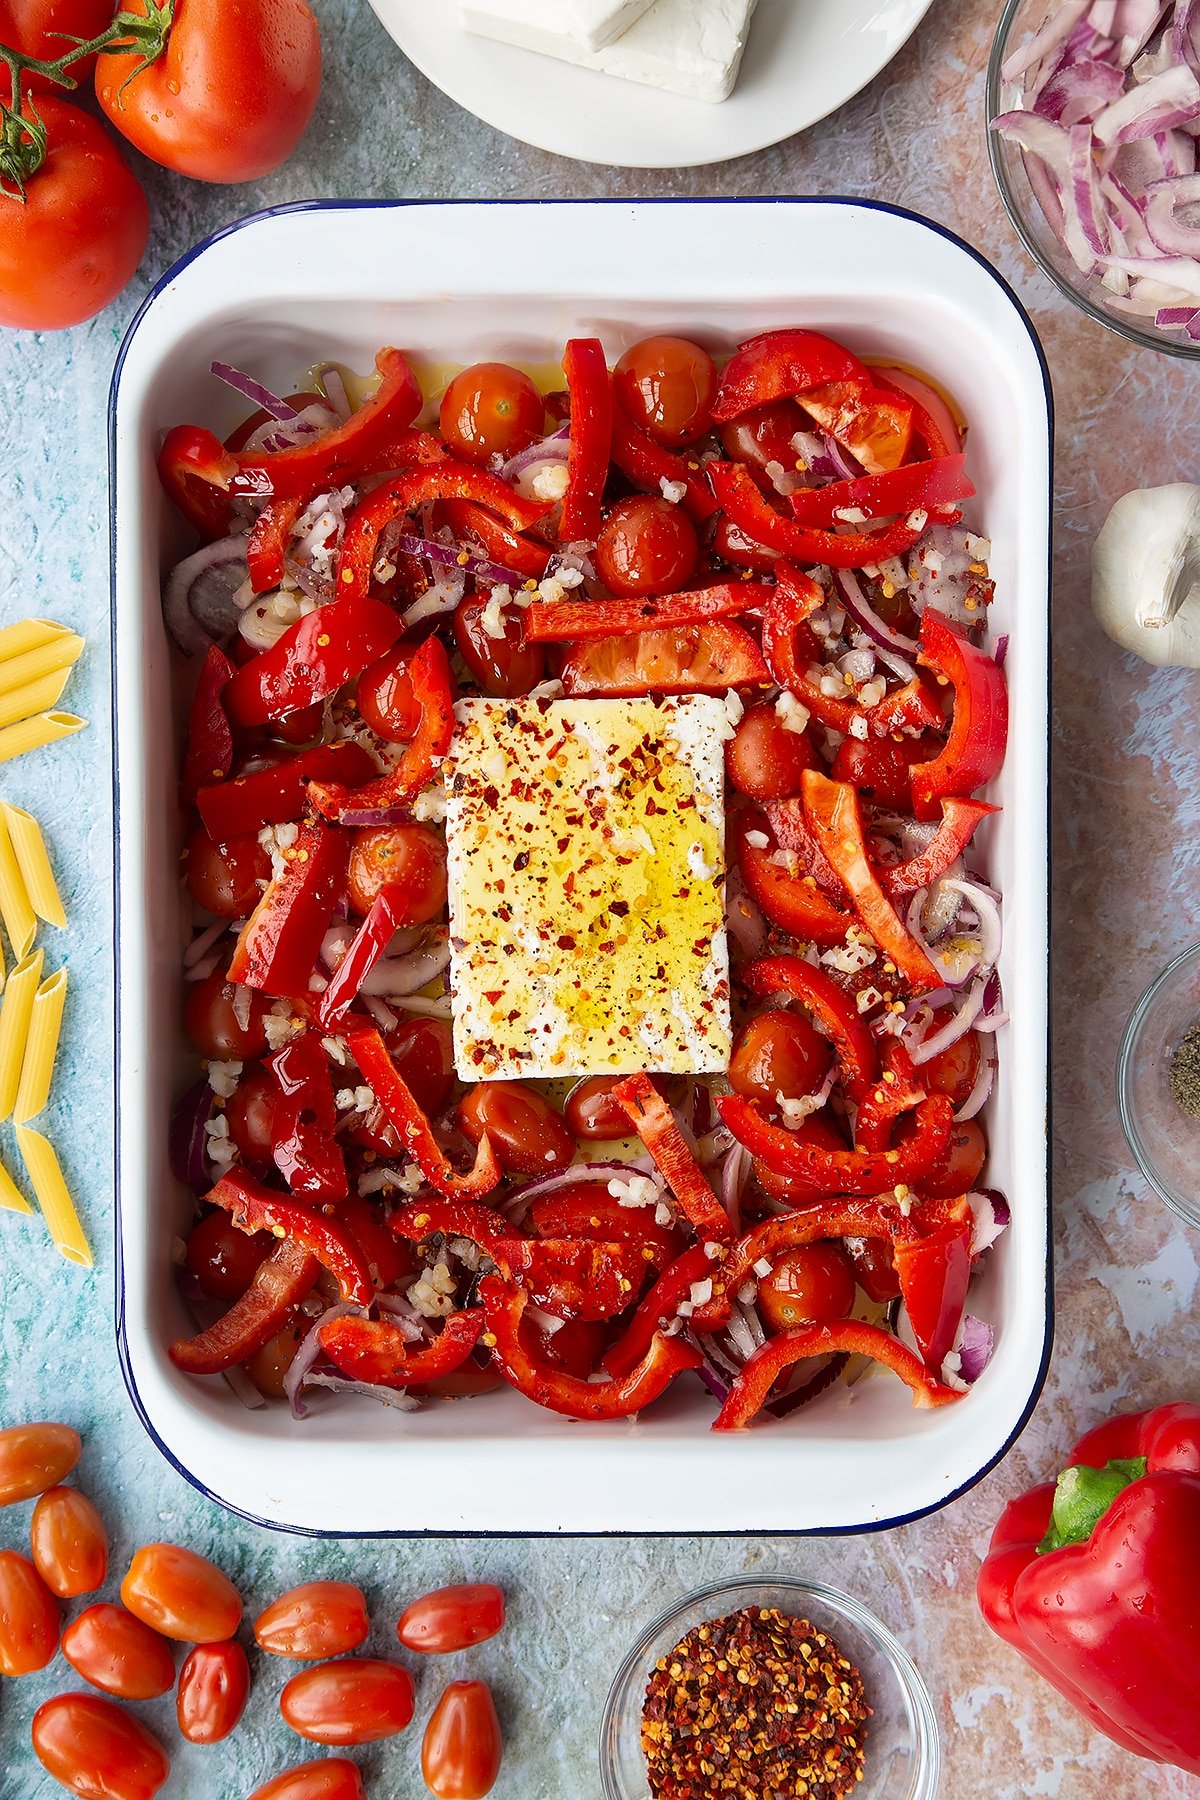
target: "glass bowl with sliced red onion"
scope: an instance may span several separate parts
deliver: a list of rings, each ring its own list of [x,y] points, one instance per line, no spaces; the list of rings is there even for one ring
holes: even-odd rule
[[[990,159],[1004,204],[1021,241],[1054,284],[1087,314],[1135,343],[1185,357],[1200,357],[1200,0],[1008,0],[994,39],[987,80]]]

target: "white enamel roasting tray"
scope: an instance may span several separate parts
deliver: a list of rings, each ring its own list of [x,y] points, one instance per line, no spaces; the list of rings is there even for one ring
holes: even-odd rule
[[[234,1510],[269,1526],[330,1534],[851,1531],[894,1525],[940,1505],[981,1477],[1019,1434],[1040,1390],[1051,1338],[1047,1165],[1047,908],[1049,383],[1035,335],[1009,290],[977,254],[937,226],[889,208],[834,200],[728,202],[308,205],[254,217],[205,242],[166,275],[131,326],[114,375],[111,422],[117,832],[119,849],[117,1330],[130,1396],[162,1452],[198,1487]],[[311,363],[330,356],[367,370],[384,342],[444,360],[554,358],[572,332],[599,332],[613,361],[627,343],[652,331],[681,331],[722,349],[754,331],[793,323],[828,329],[856,348],[923,367],[955,393],[968,416],[978,524],[993,539],[994,632],[1008,634],[1012,722],[1008,759],[992,795],[1004,808],[990,831],[989,872],[1004,892],[1008,929],[1000,968],[1012,1024],[1000,1033],[1000,1077],[988,1111],[990,1183],[1010,1196],[1013,1218],[970,1302],[996,1325],[996,1356],[969,1397],[953,1407],[919,1413],[887,1374],[835,1389],[785,1423],[723,1438],[709,1433],[713,1405],[691,1379],[637,1422],[598,1426],[568,1422],[508,1393],[404,1415],[343,1397],[295,1423],[282,1405],[250,1413],[221,1380],[201,1382],[173,1370],[165,1346],[192,1329],[172,1280],[171,1241],[185,1230],[190,1204],[167,1170],[167,1123],[186,1068],[181,1040],[176,760],[183,697],[160,617],[159,575],[185,548],[184,530],[161,495],[153,462],[162,431],[183,419],[231,429],[238,411],[206,373],[214,356],[249,369],[281,392]]]

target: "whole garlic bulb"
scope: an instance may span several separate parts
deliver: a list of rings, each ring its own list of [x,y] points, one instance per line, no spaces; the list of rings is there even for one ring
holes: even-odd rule
[[[1099,624],[1112,640],[1153,664],[1200,667],[1200,486],[1182,483],[1131,491],[1115,502],[1092,547],[1092,606]]]

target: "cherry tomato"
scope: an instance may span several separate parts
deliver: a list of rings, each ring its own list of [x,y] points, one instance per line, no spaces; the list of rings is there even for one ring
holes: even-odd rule
[[[439,420],[442,436],[453,451],[470,461],[482,464],[494,456],[510,458],[543,437],[545,421],[545,402],[531,378],[522,371],[502,362],[482,362],[464,369],[449,382],[441,403]]]
[[[505,1171],[512,1174],[547,1174],[570,1165],[576,1150],[575,1140],[561,1116],[544,1097],[520,1081],[484,1081],[470,1089],[459,1104],[458,1117],[463,1131],[477,1144],[486,1132]]]
[[[798,732],[787,728],[772,703],[760,703],[746,711],[726,749],[726,766],[730,781],[740,792],[758,800],[780,799],[800,794],[803,771],[822,767],[807,732]]]
[[[679,1233],[671,1227],[657,1224],[654,1207],[626,1207],[608,1193],[603,1183],[581,1181],[531,1202],[527,1216],[527,1223],[536,1236],[555,1239],[582,1238],[615,1243],[631,1243],[643,1248],[648,1265],[659,1268],[678,1255],[683,1246]]]
[[[421,1767],[426,1786],[440,1800],[481,1800],[492,1790],[502,1765],[503,1743],[501,1730],[490,1688],[482,1681],[460,1681],[449,1684],[440,1698],[423,1736]]]
[[[505,1625],[505,1598],[502,1590],[492,1583],[452,1585],[430,1592],[411,1604],[401,1616],[396,1629],[400,1643],[408,1650],[425,1654],[445,1654],[470,1648],[497,1635]]]
[[[945,1094],[953,1100],[956,1107],[961,1107],[972,1094],[980,1072],[983,1050],[980,1034],[971,1031],[920,1067],[919,1077],[929,1091]],[[935,1014],[930,1032],[936,1032],[949,1017],[949,1008]]]
[[[77,1489],[59,1486],[44,1492],[35,1506],[31,1522],[31,1550],[34,1564],[46,1585],[58,1598],[70,1598],[95,1591],[105,1580],[108,1564],[108,1540],[103,1521],[93,1503]]]
[[[303,1660],[318,1660],[343,1654],[359,1647],[369,1635],[369,1619],[365,1597],[358,1587],[345,1582],[328,1580],[305,1583],[284,1593],[258,1616],[254,1624],[254,1636],[260,1648],[271,1654]]]
[[[906,396],[854,380],[806,391],[801,402],[804,410],[859,462],[868,475],[901,467],[908,455],[913,433],[914,408]]]
[[[619,502],[608,514],[600,530],[595,553],[596,572],[610,592],[624,597],[668,593],[684,588],[698,566],[699,548],[695,527],[686,512],[665,499],[639,495]]]
[[[298,709],[273,722],[270,727],[270,736],[292,746],[309,746],[321,738],[324,721],[324,711],[322,702],[314,702],[309,705]]]
[[[839,748],[831,770],[834,779],[851,783],[866,800],[883,807],[903,811],[912,809],[911,768],[914,763],[936,756],[941,742],[930,733],[915,738],[905,737],[898,743],[894,737],[862,741],[847,735]]]
[[[632,421],[665,446],[677,447],[696,441],[708,428],[718,375],[712,358],[698,344],[674,336],[652,336],[632,345],[619,359],[613,374],[614,392]]]
[[[254,1791],[248,1800],[365,1800],[365,1791],[361,1774],[356,1764],[344,1758],[324,1758],[298,1765],[284,1771]]]
[[[359,678],[356,691],[356,707],[366,723],[380,738],[390,742],[409,742],[415,734],[420,722],[421,708],[415,697],[408,666],[414,652],[412,646],[400,643],[369,667]]]
[[[621,1077],[603,1075],[584,1078],[568,1093],[563,1113],[569,1128],[576,1137],[591,1141],[612,1141],[630,1137],[634,1133],[628,1115],[614,1098],[612,1092]]]
[[[735,1091],[755,1099],[770,1108],[777,1108],[780,1096],[794,1100],[816,1093],[828,1071],[834,1055],[829,1040],[820,1035],[805,1014],[774,1008],[755,1016],[739,1033],[730,1062],[729,1079]]]
[[[244,1605],[236,1587],[213,1563],[188,1548],[157,1542],[136,1551],[121,1587],[121,1599],[130,1612],[164,1636],[192,1643],[221,1642],[235,1634]]]
[[[446,854],[443,839],[430,828],[416,823],[358,830],[354,836],[347,879],[347,891],[351,906],[361,916],[365,916],[385,885],[398,888],[404,896],[398,927],[424,924],[442,912],[447,896]]]
[[[32,1742],[36,1756],[50,1775],[82,1800],[153,1800],[171,1773],[169,1759],[159,1742],[140,1722],[111,1701],[92,1694],[61,1694],[40,1706],[32,1720]]]
[[[219,917],[234,919],[248,917],[258,903],[272,871],[271,858],[253,833],[241,835],[221,845],[217,845],[201,825],[189,837],[185,853],[185,883],[197,905]]]
[[[476,600],[460,602],[454,613],[455,639],[463,658],[482,692],[495,697],[511,697],[527,694],[544,679],[546,670],[545,648],[542,644],[525,642],[520,610],[510,608],[502,613],[503,636],[494,638],[485,628],[486,603]]]
[[[203,1293],[213,1299],[230,1302],[240,1297],[248,1289],[261,1262],[274,1247],[274,1240],[269,1233],[248,1234],[236,1229],[228,1213],[216,1208],[197,1222],[188,1235],[184,1266],[197,1282]]]
[[[793,400],[784,400],[745,414],[721,427],[721,439],[727,457],[764,471],[768,464],[777,463],[786,471],[796,471],[803,460],[793,441],[797,433],[811,433],[811,423]]]
[[[146,197],[113,141],[95,119],[51,95],[37,95],[36,107],[49,135],[45,159],[26,185],[25,202],[11,201],[0,213],[0,322],[2,326],[38,330],[58,329],[78,324],[104,309],[133,277],[145,249],[150,225]],[[34,101],[26,100],[23,110],[27,118]]]
[[[233,1008],[234,986],[228,982],[226,972],[218,969],[202,980],[188,985],[184,1010],[184,1031],[200,1054],[211,1059],[245,1061],[262,1054],[267,1042],[263,1018],[268,1005],[256,990],[242,990],[250,995],[248,1021],[243,1027]]]
[[[786,1252],[778,1259],[769,1275],[760,1279],[758,1287],[758,1307],[768,1330],[774,1333],[805,1324],[825,1324],[847,1318],[853,1309],[856,1285],[854,1273],[844,1252],[833,1242],[824,1242]]]
[[[407,1670],[395,1664],[368,1658],[346,1658],[308,1668],[287,1681],[280,1698],[280,1711],[286,1723],[303,1738],[323,1744],[343,1746],[374,1742],[400,1733],[412,1719],[414,1699],[413,1681]]]
[[[846,1239],[844,1247],[851,1263],[858,1284],[872,1301],[883,1304],[900,1297],[900,1284],[890,1244],[879,1238]]]
[[[241,1718],[249,1695],[251,1680],[248,1659],[241,1645],[234,1639],[223,1643],[197,1645],[188,1654],[181,1668],[176,1698],[176,1714],[181,1734],[190,1742],[201,1744],[220,1742],[231,1733]]]
[[[987,1143],[983,1130],[975,1120],[953,1124],[948,1149],[933,1167],[914,1181],[914,1185],[922,1197],[940,1199],[964,1195],[976,1187],[987,1157]],[[898,1144],[904,1142],[914,1130],[912,1114],[901,1119],[895,1130],[894,1141]]]
[[[26,56],[43,61],[55,61],[69,48],[68,37],[87,42],[102,34],[112,21],[114,10],[112,0],[0,0],[0,42]],[[62,92],[43,76],[27,73],[23,79],[24,92]],[[77,80],[85,79],[92,72],[96,59],[92,56],[71,64],[70,74]],[[7,100],[12,92],[6,69],[0,68],[0,94]]]
[[[454,1082],[453,1034],[449,1023],[440,1019],[419,1017],[402,1022],[387,1033],[385,1040],[394,1064],[427,1116],[433,1116],[441,1111],[449,1098]]]
[[[86,1609],[64,1629],[61,1648],[67,1661],[84,1680],[112,1696],[129,1700],[152,1699],[168,1691],[175,1683],[175,1663],[169,1644],[161,1635],[120,1606],[100,1602]]]
[[[112,125],[155,162],[195,179],[218,183],[251,181],[271,172],[291,155],[309,123],[320,90],[321,50],[317,22],[304,0],[240,0],[235,30],[230,32],[227,0],[188,0],[177,9],[164,54],[139,74],[137,55],[109,55],[99,59],[95,79],[97,96]],[[147,0],[129,0],[128,11],[145,15]]]
[[[268,1399],[282,1399],[285,1393],[284,1381],[311,1321],[304,1319],[301,1323],[293,1320],[286,1323],[259,1349],[246,1360],[244,1367],[255,1387]]]
[[[82,1448],[80,1435],[70,1426],[44,1422],[9,1427],[0,1431],[0,1507],[34,1497],[59,1484],[78,1462]]]
[[[244,1071],[233,1093],[226,1102],[225,1113],[231,1137],[248,1167],[260,1176],[268,1173],[275,1167],[272,1153],[274,1112],[280,1096],[278,1085],[267,1071],[259,1065]]]
[[[42,1670],[52,1660],[58,1647],[60,1627],[59,1609],[53,1596],[31,1561],[13,1550],[0,1551],[0,1675],[16,1677]]]

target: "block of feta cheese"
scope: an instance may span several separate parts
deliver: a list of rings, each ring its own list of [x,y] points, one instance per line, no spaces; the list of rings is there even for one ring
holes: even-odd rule
[[[756,0],[657,0],[613,42],[594,52],[567,35],[554,44],[539,42],[498,15],[513,12],[517,0],[489,0],[488,15],[494,6],[497,18],[485,18],[481,0],[462,0],[461,19],[470,30],[552,54],[561,60],[688,97],[715,103],[727,98],[735,86]]]
[[[456,1067],[462,1079],[581,1076],[604,1073],[721,1071],[728,1067],[731,1047],[727,942],[724,919],[724,743],[731,729],[723,699],[687,695],[676,699],[467,699],[459,702],[447,776],[447,827],[453,1028]]]
[[[588,52],[600,51],[622,35],[648,8],[652,0],[460,0],[460,22],[470,31],[552,55],[559,54],[563,44]]]

